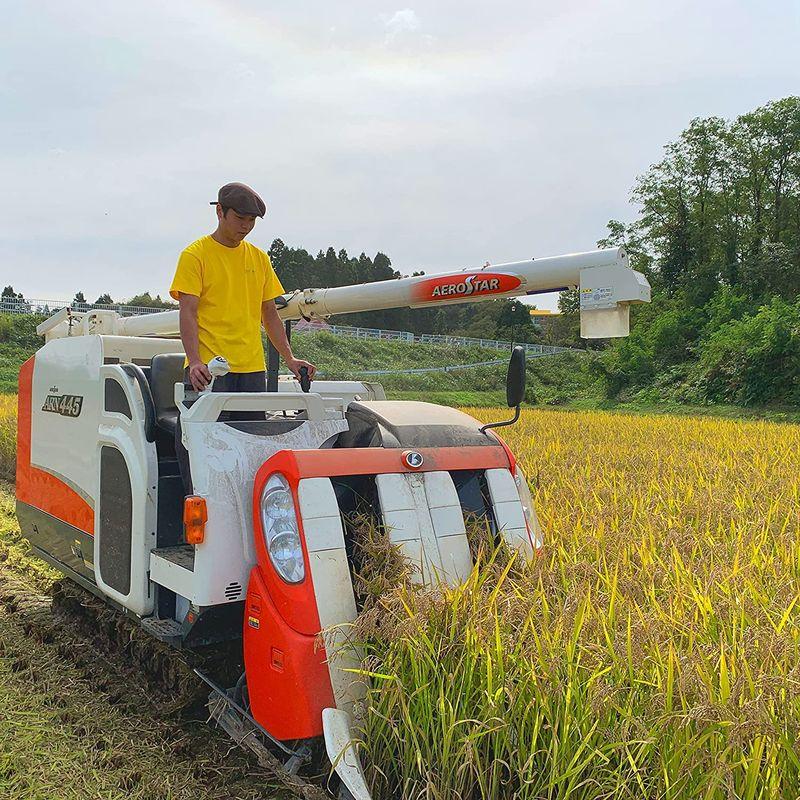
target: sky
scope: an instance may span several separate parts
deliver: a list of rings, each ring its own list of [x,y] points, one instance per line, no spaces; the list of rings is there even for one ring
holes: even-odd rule
[[[610,218],[632,220],[637,212],[628,199],[635,180],[695,116],[730,117],[800,90],[800,4],[795,0],[691,0],[561,0],[497,0],[490,4],[459,0],[340,3],[284,0],[50,1],[23,3],[0,0],[0,285],[10,284],[30,298],[69,299],[80,289],[90,301],[106,291],[116,300],[144,291],[166,294],[181,248],[213,229],[216,192],[226,181],[246,181],[262,195],[269,209],[249,240],[266,249],[274,238],[314,252],[332,245],[351,254],[385,252],[400,272],[430,272],[593,249]],[[540,307],[555,307],[553,296],[537,300]]]

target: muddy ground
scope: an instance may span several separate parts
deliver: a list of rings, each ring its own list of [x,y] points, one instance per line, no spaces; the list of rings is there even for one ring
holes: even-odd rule
[[[52,606],[52,586],[60,576],[40,560],[29,557],[17,530],[11,488],[0,484],[0,796],[5,800],[193,800],[287,800],[290,796],[273,777],[218,730],[206,724],[202,708],[178,711],[167,693],[121,654],[98,648],[95,632],[72,622]]]

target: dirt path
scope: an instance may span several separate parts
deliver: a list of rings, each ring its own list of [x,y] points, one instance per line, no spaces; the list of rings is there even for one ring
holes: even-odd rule
[[[0,796],[6,800],[189,800],[282,800],[287,797],[271,776],[221,734],[199,719],[164,710],[165,704],[151,693],[145,681],[108,654],[99,653],[91,638],[63,622],[52,610],[48,589],[57,573],[35,559],[28,558],[18,534],[8,487],[0,487]]]

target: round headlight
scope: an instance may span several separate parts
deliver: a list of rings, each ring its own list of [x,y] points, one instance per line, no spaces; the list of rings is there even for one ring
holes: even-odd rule
[[[288,483],[282,474],[276,473],[269,477],[261,496],[261,518],[265,544],[271,563],[281,578],[288,583],[301,583],[305,577],[305,568],[304,557],[293,498]]]
[[[277,571],[287,582],[296,583],[302,581],[305,575],[304,560],[301,542],[296,530],[290,528],[276,533],[269,543],[269,551],[271,559]]]
[[[292,516],[294,511],[293,506],[293,501],[290,492],[285,489],[274,489],[266,493],[264,505],[266,515],[270,518],[276,520]]]

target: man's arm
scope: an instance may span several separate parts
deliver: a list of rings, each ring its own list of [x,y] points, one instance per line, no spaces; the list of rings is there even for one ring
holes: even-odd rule
[[[284,360],[290,370],[299,381],[301,367],[307,367],[309,378],[313,379],[317,368],[309,362],[294,357],[285,330],[283,322],[280,318],[274,300],[262,302],[262,323],[272,344]]]
[[[211,380],[211,375],[205,363],[200,359],[199,350],[199,342],[197,314],[199,301],[199,297],[184,293],[179,293],[179,327],[181,338],[188,361],[189,379],[192,386],[196,391],[202,391]]]

